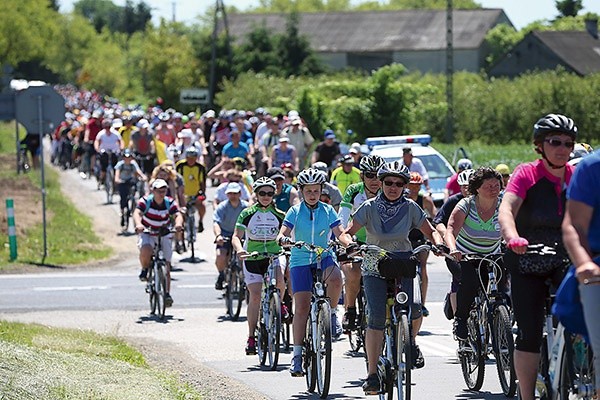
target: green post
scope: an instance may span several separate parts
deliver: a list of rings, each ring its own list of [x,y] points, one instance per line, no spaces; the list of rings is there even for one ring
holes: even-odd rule
[[[15,261],[17,258],[17,242],[15,221],[14,210],[14,204],[13,199],[7,198],[6,201],[7,214],[8,224],[8,230],[10,253],[10,261]]]

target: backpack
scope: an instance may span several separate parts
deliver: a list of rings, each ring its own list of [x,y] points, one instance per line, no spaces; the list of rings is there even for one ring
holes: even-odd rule
[[[151,194],[146,197],[145,202],[146,206],[144,211],[142,215],[144,215],[147,213],[154,198],[153,194]],[[171,205],[171,201],[170,197],[166,196],[165,195],[164,202],[165,200],[166,209],[169,210]]]

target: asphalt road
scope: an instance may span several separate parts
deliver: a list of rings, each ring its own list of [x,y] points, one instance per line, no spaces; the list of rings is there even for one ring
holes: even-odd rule
[[[291,378],[287,370],[292,355],[283,353],[280,358],[280,366],[277,371],[261,370],[256,356],[246,356],[244,350],[247,328],[244,309],[239,322],[230,321],[225,315],[225,305],[220,293],[214,289],[215,278],[213,241],[212,232],[200,233],[197,244],[203,262],[191,263],[180,260],[190,255],[175,255],[172,293],[175,303],[167,312],[166,321],[158,321],[149,315],[148,298],[144,291],[144,285],[137,280],[138,269],[134,247],[129,258],[124,258],[108,269],[87,269],[20,275],[0,275],[0,319],[40,323],[56,326],[89,329],[126,338],[142,338],[173,343],[196,360],[241,382],[272,399],[300,399],[317,398],[314,394],[307,393],[304,378]],[[467,392],[456,357],[456,346],[451,333],[451,323],[443,316],[441,303],[449,285],[450,277],[442,260],[431,255],[429,262],[430,285],[427,306],[432,314],[425,319],[418,341],[426,360],[426,367],[413,373],[413,399],[504,399],[500,389],[493,360],[488,363],[482,392]],[[360,386],[366,374],[364,358],[350,353],[348,341],[343,336],[334,346],[333,372],[330,394],[330,399],[352,399],[365,398]],[[204,226],[210,227],[210,215],[213,210],[209,207]],[[115,217],[115,229],[119,222]]]

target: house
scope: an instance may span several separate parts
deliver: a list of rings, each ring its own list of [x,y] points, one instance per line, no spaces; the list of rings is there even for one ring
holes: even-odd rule
[[[446,72],[446,10],[401,10],[399,11],[368,11],[313,13],[299,13],[299,34],[307,37],[313,49],[325,64],[335,69],[351,67],[367,70],[372,70],[391,63],[401,63],[412,71],[442,73]],[[489,30],[500,23],[512,24],[502,9],[453,10],[453,30],[454,64],[455,70],[478,72],[484,67],[485,59],[489,52],[485,43],[485,37]],[[288,14],[280,14],[233,14],[228,16],[229,31],[236,43],[241,44],[249,33],[257,26],[264,26],[271,32],[284,33]],[[220,30],[224,29],[221,22]]]
[[[489,76],[499,76],[514,77],[529,71],[540,70],[553,70],[560,66],[568,71],[582,76],[600,71],[600,41],[598,37],[597,20],[587,20],[586,25],[586,31],[533,31],[528,34],[511,50],[489,69]]]

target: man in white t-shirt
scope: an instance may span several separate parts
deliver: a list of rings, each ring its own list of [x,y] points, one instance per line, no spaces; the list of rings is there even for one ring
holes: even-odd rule
[[[113,167],[115,166],[118,160],[118,157],[124,146],[121,136],[115,129],[111,127],[111,120],[105,119],[102,123],[103,128],[98,134],[94,143],[94,147],[96,151],[100,156],[101,171],[100,182],[104,182],[105,175],[108,165],[110,155],[110,161]]]
[[[408,167],[410,172],[418,172],[423,179],[423,183],[427,191],[431,191],[430,190],[428,175],[427,171],[424,165],[421,160],[415,157],[412,153],[412,149],[409,147],[404,147],[403,150],[403,164]]]

